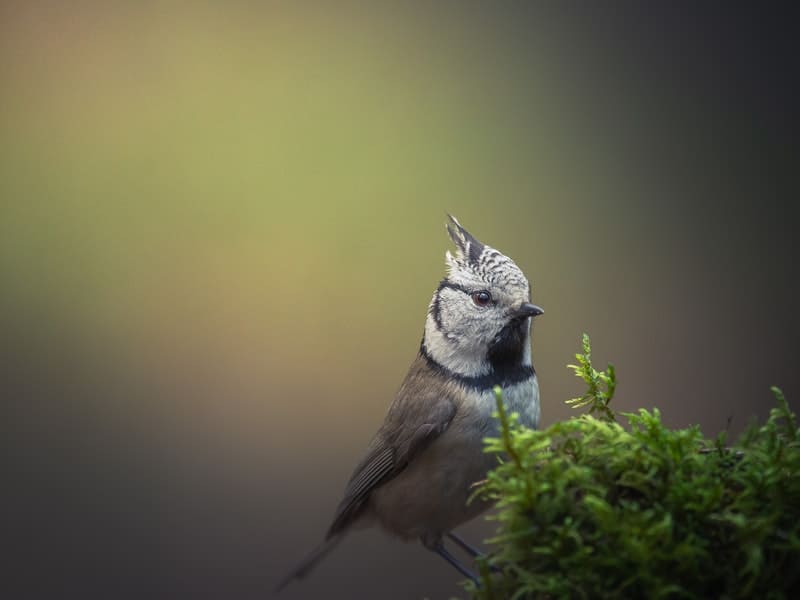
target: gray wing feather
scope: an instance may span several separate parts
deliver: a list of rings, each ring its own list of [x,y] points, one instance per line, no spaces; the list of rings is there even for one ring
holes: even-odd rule
[[[435,439],[445,431],[456,412],[456,408],[452,401],[444,398],[418,398],[413,401],[397,401],[391,408],[381,429],[373,440],[366,456],[354,471],[327,535],[328,539],[340,532],[352,522],[373,490],[402,471],[409,463]]]
[[[370,457],[370,458],[359,472],[358,471],[348,485],[345,495],[347,497],[359,498],[366,492],[373,488],[382,480],[384,476],[394,468],[394,450],[390,447],[384,447],[376,454]]]

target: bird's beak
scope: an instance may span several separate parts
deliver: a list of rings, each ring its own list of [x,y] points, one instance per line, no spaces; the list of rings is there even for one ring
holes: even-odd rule
[[[535,317],[544,313],[543,309],[531,303],[521,303],[521,305],[515,310],[514,315],[516,317]]]

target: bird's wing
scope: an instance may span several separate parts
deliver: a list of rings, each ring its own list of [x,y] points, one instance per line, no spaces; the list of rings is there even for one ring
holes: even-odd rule
[[[365,457],[357,467],[352,475],[327,536],[329,538],[341,531],[354,520],[371,492],[377,487],[398,474],[435,439],[447,429],[456,412],[456,405],[443,395],[436,398],[431,390],[414,398],[397,399],[389,410],[384,425],[372,441]]]

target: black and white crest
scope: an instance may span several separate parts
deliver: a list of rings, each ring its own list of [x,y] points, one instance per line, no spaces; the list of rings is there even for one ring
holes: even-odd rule
[[[525,289],[529,295],[529,284],[526,277],[512,259],[493,248],[482,243],[464,228],[454,216],[448,214],[450,221],[446,226],[449,234],[456,246],[456,254],[455,258],[448,250],[446,254],[446,260],[449,271],[448,278],[455,283],[464,278],[476,278],[488,284],[495,284],[508,288]]]
[[[447,231],[458,249],[459,259],[478,266],[481,254],[484,250],[485,246],[473,236],[465,229],[461,225],[456,218],[449,214],[447,215],[451,222],[446,224]]]

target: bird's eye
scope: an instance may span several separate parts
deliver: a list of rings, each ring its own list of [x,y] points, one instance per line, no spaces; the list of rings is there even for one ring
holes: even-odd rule
[[[483,290],[477,291],[471,294],[473,301],[477,306],[482,307],[488,306],[492,299],[491,295],[488,291]]]

